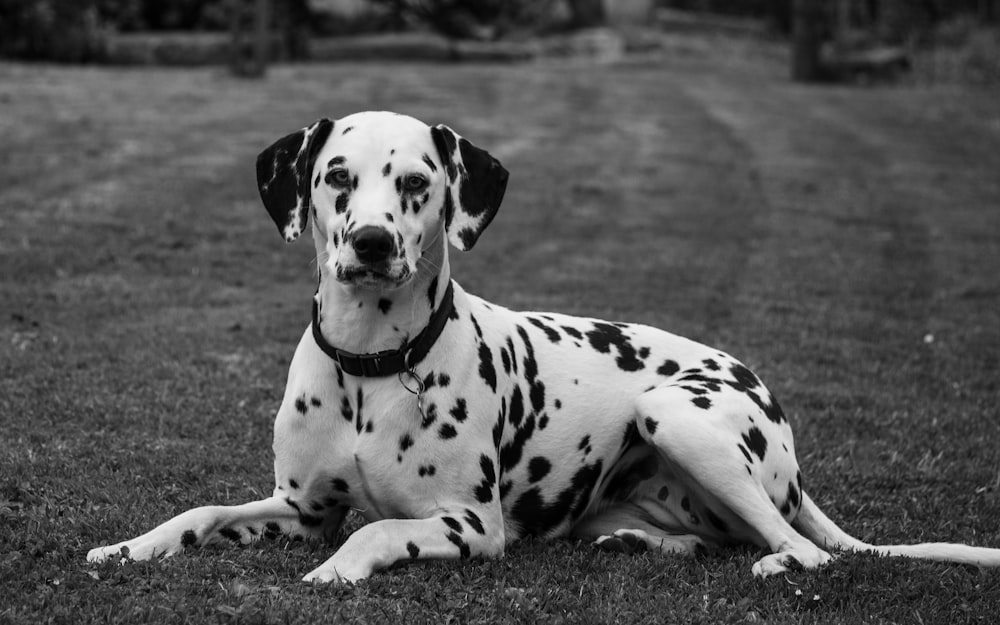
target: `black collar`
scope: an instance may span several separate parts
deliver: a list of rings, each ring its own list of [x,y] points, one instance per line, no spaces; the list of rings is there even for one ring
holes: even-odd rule
[[[409,371],[424,358],[440,335],[453,309],[453,286],[450,280],[440,305],[432,315],[426,327],[412,340],[395,350],[387,350],[376,353],[356,354],[339,349],[329,344],[322,335],[319,322],[318,307],[318,298],[314,298],[312,309],[312,331],[314,339],[321,350],[337,363],[345,373],[356,376],[369,377],[382,377]]]

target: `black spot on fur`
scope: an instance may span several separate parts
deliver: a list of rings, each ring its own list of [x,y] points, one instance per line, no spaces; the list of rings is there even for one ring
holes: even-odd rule
[[[289,479],[289,484],[292,489],[297,489],[300,487],[299,486],[298,482],[294,479]]]
[[[789,482],[788,487],[787,497],[788,501],[792,508],[797,508],[800,503],[800,498],[799,491],[794,483]]]
[[[481,535],[485,535],[485,529],[479,516],[473,510],[466,509],[464,519],[472,530]]]
[[[668,500],[669,494],[669,490],[667,486],[662,486],[659,490],[657,494],[657,498],[662,501]]]
[[[699,396],[692,399],[692,403],[696,406],[703,409],[709,409],[712,404],[711,400],[707,397],[703,396]]]
[[[362,430],[362,419],[363,397],[363,392],[360,386],[357,391],[356,402],[357,407],[356,418],[356,431],[360,434]]]
[[[349,202],[350,194],[347,192],[341,192],[337,197],[335,201],[335,211],[337,215],[342,214],[346,211]]]
[[[572,327],[566,326],[561,326],[561,329],[567,334],[573,338],[578,340],[583,338],[583,334],[577,329]]]
[[[513,340],[511,336],[506,336],[506,347],[511,359],[511,370],[516,373],[518,369],[516,354],[514,345]]]
[[[507,420],[507,414],[506,399],[501,397],[500,400],[500,409],[497,413],[497,421],[493,425],[493,448],[500,452],[500,441],[503,440],[503,425]]]
[[[631,372],[640,370],[645,367],[644,363],[638,359],[636,350],[619,326],[601,322],[596,322],[593,329],[586,334],[591,346],[596,350],[602,353],[609,353],[612,345],[619,351],[615,362],[621,370]]]
[[[438,287],[438,278],[436,275],[431,281],[428,289],[427,296],[429,301],[429,305],[432,311],[435,307]]]
[[[551,471],[551,464],[545,457],[537,456],[531,459],[528,464],[528,475],[530,483],[536,483],[545,477]]]
[[[681,505],[682,509],[686,512],[689,512],[691,508],[690,501],[688,497],[684,496],[681,501]]]
[[[436,404],[430,403],[424,411],[424,414],[421,422],[421,426],[424,430],[428,428],[437,420],[437,409]]]
[[[341,414],[343,418],[347,421],[353,421],[354,415],[353,410],[347,397],[346,396],[342,398],[341,409]]]
[[[467,543],[455,532],[451,532],[446,535],[447,539],[459,548],[459,554],[462,559],[468,559],[470,556],[470,549]]]
[[[436,172],[438,168],[435,164],[427,154],[422,154],[422,161],[429,167],[432,172]]]
[[[752,463],[753,460],[747,448],[742,444],[738,444],[738,448],[745,457],[747,461]]]
[[[707,369],[713,371],[720,371],[720,366],[716,361],[712,359],[704,359],[702,362]]]
[[[241,537],[238,531],[228,527],[223,527],[218,530],[218,533],[223,537],[233,542],[241,542]]]
[[[466,401],[464,398],[458,398],[455,405],[450,412],[451,415],[456,421],[461,422],[465,421],[468,417]]]
[[[523,395],[520,386],[515,386],[511,396],[509,413],[508,419],[512,426],[519,427],[524,416],[524,410]]]
[[[566,489],[560,492],[550,504],[542,498],[540,487],[536,486],[521,494],[511,509],[511,518],[522,528],[523,534],[541,536],[546,535],[561,524],[578,519],[584,512],[590,500],[590,495],[600,476],[602,467],[601,459],[591,464],[585,465],[576,471]]]
[[[647,430],[650,435],[654,434],[657,428],[658,424],[655,420],[650,417],[647,417],[644,422],[645,426]]]
[[[437,383],[440,387],[444,388],[449,386],[451,379],[449,375],[445,373],[442,373],[438,375]]]
[[[500,353],[501,361],[504,373],[509,375],[511,371],[511,360],[506,348],[501,346]]]
[[[436,385],[436,375],[434,371],[430,371],[424,378],[422,382],[425,391],[426,391],[432,388]]]
[[[332,487],[338,491],[344,493],[349,493],[349,486],[346,481],[340,478],[335,478],[331,480]]]
[[[453,425],[449,423],[443,423],[439,430],[439,435],[441,439],[446,440],[453,438],[457,435],[457,431]]]
[[[377,305],[379,309],[383,314],[387,314],[391,309],[393,303],[390,299],[384,298],[380,298]]]
[[[382,174],[384,177],[388,177],[391,173],[392,169],[392,167],[391,163],[386,163],[382,170]]]
[[[486,384],[495,394],[497,386],[497,380],[495,366],[494,367],[492,352],[484,340],[479,343],[479,356],[480,360],[479,371],[480,375]]]
[[[590,445],[590,435],[585,435],[581,440],[578,445],[578,450],[583,450]]]
[[[312,397],[310,401],[311,405],[316,408],[320,408],[322,405],[322,403],[320,399],[316,397]]]
[[[765,437],[760,429],[756,427],[751,427],[747,433],[742,435],[743,440],[747,448],[755,454],[762,462],[766,453],[768,445]]]
[[[555,344],[561,342],[561,336],[558,331],[550,327],[537,318],[532,317],[528,317],[527,320],[540,329],[544,331],[550,342]]]
[[[408,433],[403,435],[400,439],[399,447],[401,451],[405,452],[412,446],[414,441]]]
[[[477,500],[481,503],[487,503],[493,500],[493,488],[496,483],[496,470],[493,461],[486,454],[482,454],[480,458],[480,467],[483,474],[483,481],[473,490]]]
[[[531,414],[526,418],[521,428],[518,428],[512,440],[501,448],[500,453],[500,463],[502,472],[510,470],[520,462],[525,444],[533,435],[536,423],[535,415]]]
[[[182,533],[181,539],[181,543],[182,547],[194,546],[197,542],[197,537],[196,533],[192,530],[187,530]]]
[[[675,374],[679,371],[679,367],[678,363],[673,360],[667,359],[657,370],[657,374],[664,376],[671,376]]]
[[[406,546],[408,553],[411,559],[415,559],[419,557],[420,551],[419,547],[411,541],[406,544]]]
[[[743,388],[738,390],[754,389],[760,386],[760,380],[746,367],[739,363],[734,363],[730,369],[730,372],[738,384]]]
[[[474,244],[477,237],[476,232],[471,228],[467,227],[459,231],[458,235],[463,244],[466,249],[471,248]]]
[[[303,415],[307,414],[308,407],[304,396],[295,400],[295,407],[298,412]]]
[[[281,531],[280,527],[276,522],[270,521],[265,524],[264,528],[263,537],[267,539],[272,540],[276,538],[281,535]]]
[[[449,516],[443,516],[441,519],[450,529],[459,534],[463,533],[463,527],[460,522]]]

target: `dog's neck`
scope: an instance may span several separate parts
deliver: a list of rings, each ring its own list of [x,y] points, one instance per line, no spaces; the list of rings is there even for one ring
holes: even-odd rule
[[[424,252],[415,277],[402,287],[390,290],[366,289],[340,283],[324,264],[320,262],[320,281],[316,296],[319,306],[320,330],[329,344],[342,350],[359,354],[398,349],[427,327],[433,313],[440,305],[450,279],[446,237],[440,236]]]

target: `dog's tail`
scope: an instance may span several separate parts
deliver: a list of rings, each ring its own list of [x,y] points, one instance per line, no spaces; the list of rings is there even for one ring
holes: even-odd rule
[[[888,556],[908,557],[973,565],[984,567],[1000,567],[1000,549],[977,547],[953,543],[927,543],[907,545],[874,545],[866,543],[847,534],[821,511],[815,503],[803,492],[801,509],[793,524],[794,528],[821,548],[829,550],[845,550],[867,552]]]

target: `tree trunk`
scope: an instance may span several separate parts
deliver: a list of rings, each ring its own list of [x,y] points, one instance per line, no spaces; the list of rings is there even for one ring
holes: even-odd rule
[[[568,0],[568,4],[572,15],[573,26],[579,28],[587,28],[605,25],[606,17],[604,5],[604,0]]]
[[[791,75],[793,80],[801,82],[814,82],[823,79],[820,57],[822,14],[823,16],[822,0],[794,0],[793,10],[792,57]]]
[[[266,68],[269,46],[269,0],[230,0],[231,70],[238,76],[254,78],[263,76]]]

